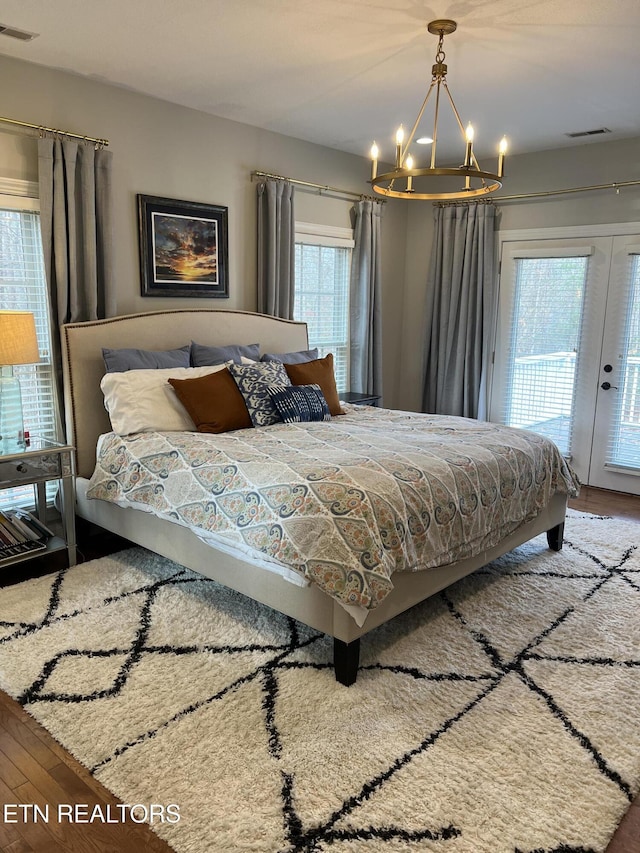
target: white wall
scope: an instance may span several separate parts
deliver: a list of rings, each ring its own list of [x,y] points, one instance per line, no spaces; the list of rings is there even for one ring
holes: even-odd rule
[[[256,188],[250,177],[251,170],[261,170],[366,194],[371,190],[366,182],[370,167],[368,160],[178,106],[89,79],[0,56],[0,115],[108,139],[114,155],[115,276],[118,314],[176,307],[225,307],[256,311]],[[178,299],[141,297],[140,292],[136,193],[228,206],[230,293],[229,299]],[[383,328],[385,404],[396,406],[404,267],[405,207],[400,205],[386,205],[383,236],[384,320]],[[36,139],[0,123],[0,177],[37,180]],[[303,221],[350,227],[350,211],[353,201],[296,190],[296,217]]]
[[[118,313],[174,307],[225,307],[256,310],[256,219],[255,186],[250,179],[251,170],[273,171],[291,177],[368,193],[369,160],[177,106],[102,83],[0,56],[0,115],[108,138],[114,154],[114,186],[117,299]],[[137,193],[219,204],[229,207],[230,298],[223,300],[144,298],[140,296],[136,202]],[[432,206],[428,202],[389,200],[385,205],[383,224],[383,336],[385,405],[412,410],[420,410],[424,348],[424,316],[427,269],[433,230]],[[574,147],[509,157],[503,194],[527,193],[640,178],[640,140],[629,139],[616,142],[592,142]],[[640,221],[640,188],[578,194],[543,200],[499,204],[498,228],[507,229]],[[0,124],[0,176],[37,180],[36,141]],[[297,190],[296,213],[299,220],[349,227],[351,202]]]
[[[512,158],[501,194],[512,195],[596,185],[640,179],[640,139],[634,138],[609,142],[589,143],[574,147],[523,155]],[[498,226],[501,230],[544,227],[555,227],[636,221],[640,220],[640,186],[621,189],[618,195],[613,188],[608,189],[530,200],[507,202],[499,205]]]

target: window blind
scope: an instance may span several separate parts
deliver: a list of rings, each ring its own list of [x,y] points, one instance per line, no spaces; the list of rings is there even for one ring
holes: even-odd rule
[[[507,425],[529,429],[552,439],[563,454],[570,456],[576,372],[585,295],[589,250],[583,256],[541,257],[515,257],[515,290],[510,328],[504,421]]]
[[[629,252],[629,261],[626,279],[626,285],[622,290],[621,297],[623,304],[622,316],[626,316],[626,321],[619,364],[615,366],[615,373],[611,373],[611,381],[614,388],[606,393],[617,395],[614,418],[606,453],[605,467],[611,469],[621,469],[629,473],[636,471],[640,474],[640,247],[635,248]]]
[[[56,436],[56,417],[47,290],[41,244],[39,214],[31,210],[10,209],[2,207],[0,211],[0,308],[6,310],[21,310],[33,312],[35,321],[40,357],[40,363],[33,365],[16,365],[13,369],[14,375],[19,379],[21,387],[25,430],[32,434],[55,440]],[[33,505],[33,487],[26,486],[20,488],[0,491],[0,506]],[[56,487],[55,482],[46,485],[51,496]]]
[[[320,357],[333,353],[337,389],[339,393],[346,391],[349,385],[349,282],[351,255],[352,249],[343,245],[320,245],[315,242],[295,241],[295,284],[294,319],[308,323],[309,346],[318,348]]]

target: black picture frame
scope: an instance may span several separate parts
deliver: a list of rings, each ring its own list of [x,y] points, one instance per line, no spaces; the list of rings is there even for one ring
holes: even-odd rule
[[[186,297],[229,298],[228,271],[228,207],[137,194],[140,255],[141,295],[153,297]]]

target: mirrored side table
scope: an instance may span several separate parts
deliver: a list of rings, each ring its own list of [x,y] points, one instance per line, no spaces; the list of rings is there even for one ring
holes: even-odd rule
[[[4,528],[0,526],[0,538],[4,547],[0,548],[0,568],[60,550],[67,550],[69,567],[77,563],[75,521],[75,448],[70,445],[62,444],[33,435],[28,445],[13,448],[9,451],[3,451],[0,443],[0,490],[28,485],[34,487],[35,509],[32,533],[38,531],[37,522],[50,529],[47,513],[46,484],[51,481],[59,481],[61,530],[52,529],[53,535],[43,535],[41,542],[44,548],[11,546],[11,523],[12,509],[2,511],[0,522],[4,522]],[[17,523],[12,523],[19,529],[13,531],[15,538],[29,539],[28,531],[29,527],[28,519],[22,519],[23,523],[27,522],[27,529],[19,526],[20,516]],[[9,530],[5,525],[9,518]]]

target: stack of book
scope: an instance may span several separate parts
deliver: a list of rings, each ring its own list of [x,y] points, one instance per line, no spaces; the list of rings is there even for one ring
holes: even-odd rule
[[[47,540],[55,534],[30,512],[20,509],[8,511],[0,511],[0,560],[5,558],[18,556],[27,553],[40,551],[45,549]]]

